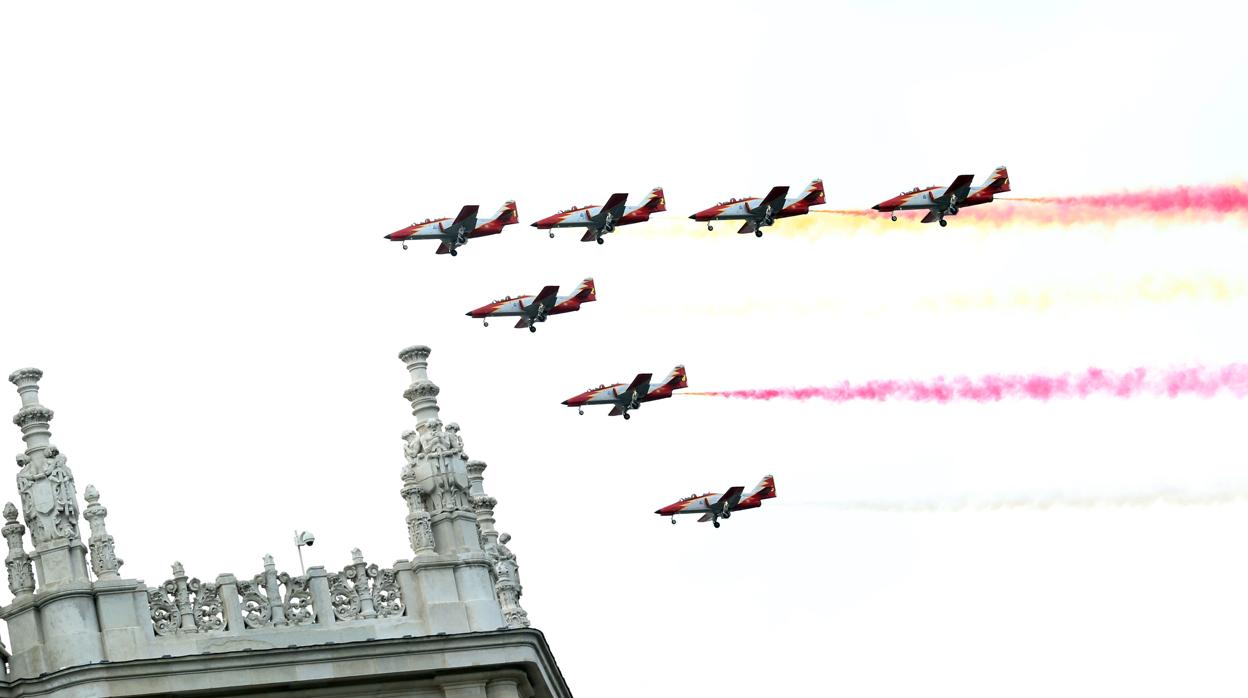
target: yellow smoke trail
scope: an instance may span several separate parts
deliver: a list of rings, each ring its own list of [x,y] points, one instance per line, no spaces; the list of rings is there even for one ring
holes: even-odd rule
[[[715,304],[665,304],[644,308],[644,312],[656,314],[674,313],[732,317],[758,314],[827,315],[850,311],[871,316],[901,311],[931,313],[1008,310],[1044,312],[1057,308],[1098,306],[1123,307],[1137,304],[1196,303],[1230,303],[1248,298],[1248,279],[1208,274],[1188,276],[1165,276],[1149,274],[1129,281],[1108,281],[1080,286],[1043,287],[953,292],[945,295],[920,297],[909,304],[903,302],[863,306],[860,297],[768,300],[753,298]]]

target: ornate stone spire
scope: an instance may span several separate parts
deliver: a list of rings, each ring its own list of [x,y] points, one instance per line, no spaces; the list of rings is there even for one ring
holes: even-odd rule
[[[87,485],[84,495],[88,505],[83,513],[90,526],[90,536],[88,542],[92,568],[98,579],[114,579],[119,577],[118,570],[125,562],[116,556],[113,537],[107,533],[105,521],[107,509],[99,503],[99,493],[93,485]]]
[[[399,354],[399,359],[404,362],[411,377],[411,382],[403,395],[411,404],[413,413],[419,423],[437,418],[439,411],[436,398],[441,390],[427,377],[427,361],[432,349],[423,345],[415,345],[403,349]]]
[[[27,368],[13,372],[8,379],[15,384],[23,404],[12,420],[20,427],[27,447],[24,453],[18,456],[18,484],[25,521],[37,551],[40,547],[67,541],[79,541],[79,516],[75,485],[72,473],[66,464],[66,458],[50,441],[50,422],[53,416],[52,410],[40,404],[38,380],[44,375],[39,369]]]
[[[15,385],[21,398],[22,406],[13,418],[13,422],[22,430],[23,438],[27,445],[26,455],[30,456],[33,452],[49,445],[50,435],[50,422],[54,415],[52,410],[41,405],[38,398],[39,387],[38,382],[42,377],[42,370],[35,368],[23,368],[9,374],[9,381]]]
[[[12,503],[8,502],[4,507],[3,512],[6,522],[1,530],[8,545],[8,553],[6,560],[9,588],[16,598],[34,592],[35,582],[30,559],[24,549],[23,536],[26,529],[17,519],[19,512]]]

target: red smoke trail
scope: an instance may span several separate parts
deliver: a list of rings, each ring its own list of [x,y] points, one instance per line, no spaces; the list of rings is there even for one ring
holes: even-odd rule
[[[949,220],[953,223],[968,222],[996,224],[1023,223],[1058,225],[1089,224],[1111,224],[1130,219],[1196,222],[1210,222],[1232,217],[1248,217],[1248,183],[1231,183],[1188,186],[1092,195],[1056,197],[1000,197],[992,203],[965,208]],[[843,216],[873,218],[887,221],[887,215],[871,211],[839,210],[825,210],[820,212]],[[898,213],[900,217],[922,216],[926,211]]]
[[[740,399],[763,400],[783,399],[794,400],[820,399],[834,402],[895,400],[945,403],[957,401],[994,402],[1010,398],[1019,398],[1045,401],[1062,398],[1084,398],[1094,395],[1106,395],[1124,398],[1140,395],[1172,397],[1191,395],[1208,398],[1224,390],[1237,397],[1248,395],[1248,364],[1232,364],[1216,369],[1197,367],[1160,371],[1141,368],[1118,374],[1091,367],[1081,374],[984,376],[974,379],[962,376],[949,379],[941,377],[928,381],[879,380],[858,384],[843,382],[837,385],[686,393]]]

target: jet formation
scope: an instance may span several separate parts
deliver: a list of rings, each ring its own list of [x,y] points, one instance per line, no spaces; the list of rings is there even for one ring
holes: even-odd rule
[[[688,216],[713,231],[713,221],[743,221],[737,233],[763,236],[763,229],[774,224],[778,219],[808,214],[812,207],[827,203],[822,179],[814,179],[796,198],[788,198],[788,186],[775,186],[763,197],[735,197]],[[946,217],[957,215],[961,208],[993,202],[994,195],[1011,191],[1005,166],[997,168],[980,186],[973,185],[974,175],[958,175],[948,187],[915,188],[872,206],[874,210],[891,214],[891,221],[898,221],[897,211],[927,210],[922,222],[947,226]],[[557,228],[583,228],[582,242],[605,243],[603,238],[621,226],[648,222],[653,214],[666,211],[664,189],[656,186],[639,203],[629,206],[627,193],[613,193],[603,204],[570,207],[532,223],[532,227],[548,231],[553,240]],[[499,234],[505,227],[519,222],[515,201],[507,201],[491,218],[481,220],[477,205],[465,205],[454,218],[427,219],[383,236],[407,249],[409,241],[434,240],[439,243],[435,253],[457,256],[457,249],[475,238]],[[516,328],[528,328],[531,333],[551,316],[579,311],[584,303],[597,301],[594,280],[586,277],[570,294],[559,296],[559,286],[547,286],[534,295],[508,296],[465,313],[488,327],[490,317],[518,317]],[[652,383],[652,373],[639,374],[629,383],[603,384],[564,400],[562,404],[576,408],[583,415],[585,405],[611,405],[610,415],[630,419],[630,411],[639,409],[643,403],[669,398],[677,391],[688,387],[685,366],[677,366],[660,383]],[[763,500],[776,497],[774,478],[768,474],[749,494],[739,485],[724,492],[690,496],[655,511],[675,524],[677,515],[700,514],[699,522],[710,521],[716,529],[736,511],[760,507]]]

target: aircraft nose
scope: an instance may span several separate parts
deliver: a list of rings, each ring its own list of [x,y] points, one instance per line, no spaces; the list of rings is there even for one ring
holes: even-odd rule
[[[872,209],[879,211],[880,209],[880,205],[878,204],[873,206],[872,205]]]

